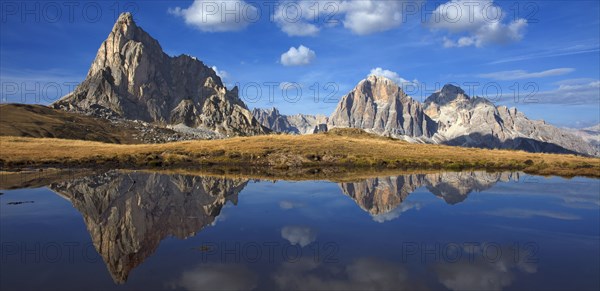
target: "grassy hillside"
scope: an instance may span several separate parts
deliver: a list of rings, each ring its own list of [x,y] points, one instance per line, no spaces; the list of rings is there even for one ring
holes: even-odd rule
[[[274,135],[232,138],[223,140],[177,142],[164,144],[122,145],[73,140],[12,137],[0,137],[0,164],[7,168],[40,167],[95,167],[102,166],[115,168],[218,167],[273,169],[292,171],[296,169],[310,169],[319,170],[331,168],[342,169],[364,169],[369,168],[388,169],[451,170],[474,169],[497,170],[522,170],[529,173],[548,175],[600,177],[600,159],[580,157],[572,155],[537,154],[518,151],[475,149],[437,145],[413,144],[368,134],[358,130],[345,129],[319,134],[298,136],[282,135]]]
[[[95,118],[79,114],[65,112],[40,105],[14,104],[0,104],[0,136],[44,137],[70,139],[76,139],[116,143],[138,143],[131,137],[137,132],[124,128],[118,128],[105,119]]]

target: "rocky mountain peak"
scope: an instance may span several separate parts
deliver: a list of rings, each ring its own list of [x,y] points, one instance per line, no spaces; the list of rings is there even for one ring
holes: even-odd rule
[[[111,117],[145,121],[165,125],[182,125],[196,129],[213,131],[222,136],[262,134],[268,131],[256,121],[238,95],[237,89],[228,91],[215,71],[194,57],[186,55],[171,57],[164,53],[158,41],[137,25],[130,13],[123,13],[118,18],[111,32],[99,49],[86,78],[74,91],[53,104],[54,108],[94,115],[109,112]]]
[[[328,128],[342,127],[361,128],[374,133],[408,139],[412,141],[417,140],[422,137],[429,137],[434,133],[437,124],[424,114],[422,105],[408,96],[395,82],[388,78],[380,76],[370,75],[359,83],[355,88],[342,98],[329,120]]]
[[[443,105],[451,102],[457,100],[471,100],[471,98],[465,93],[463,89],[459,87],[452,84],[447,84],[442,87],[442,89],[434,93],[428,97],[425,101],[425,103],[435,103],[439,105]]]

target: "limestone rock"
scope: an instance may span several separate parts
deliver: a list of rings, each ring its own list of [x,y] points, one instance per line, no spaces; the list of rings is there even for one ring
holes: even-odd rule
[[[328,128],[345,127],[360,128],[373,133],[416,141],[421,141],[432,136],[435,132],[437,125],[428,116],[424,114],[422,105],[405,94],[399,86],[389,79],[378,76],[370,76],[366,79],[361,81],[351,92],[344,96],[331,116],[328,124]]]
[[[131,14],[123,12],[118,19],[108,37],[102,44],[93,62],[85,80],[72,92],[54,103],[52,107],[69,111],[108,115],[133,120],[138,120],[160,124],[183,124],[187,126],[212,130],[224,135],[247,135],[262,134],[268,131],[253,118],[246,106],[238,96],[237,88],[228,90],[214,71],[196,58],[185,55],[171,57],[164,53],[159,43],[135,23]]]
[[[504,106],[497,106],[485,98],[475,97],[468,97],[461,88],[451,85],[445,85],[440,91],[433,94],[425,100],[425,113],[439,123],[438,130],[432,140],[437,143],[470,147],[513,149],[523,150],[531,152],[566,153],[575,153],[587,155],[598,155],[598,150],[574,134],[541,121],[529,119],[515,108],[508,108]]]

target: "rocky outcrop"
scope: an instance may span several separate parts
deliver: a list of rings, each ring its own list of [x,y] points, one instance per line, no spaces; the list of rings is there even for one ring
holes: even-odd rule
[[[538,120],[531,120],[515,108],[510,109],[505,106],[497,106],[485,98],[469,97],[462,89],[448,84],[425,100],[425,113],[438,123],[438,130],[433,138],[434,143],[471,147],[510,149],[517,149],[532,152],[565,153],[575,153],[587,155],[599,155],[596,149],[579,137],[567,131]]]
[[[328,124],[328,128],[345,127],[360,128],[373,133],[415,141],[423,141],[432,136],[436,131],[436,123],[424,114],[422,105],[408,96],[397,84],[387,78],[372,75],[358,84],[351,92],[344,96],[331,116]]]
[[[315,130],[324,130],[323,126],[319,127],[319,126],[328,122],[328,117],[321,115],[306,115],[302,114],[290,115],[282,115],[275,107],[268,109],[255,108],[252,112],[253,116],[265,127],[275,132],[294,134],[308,134],[315,133]]]
[[[570,131],[558,128],[542,121],[528,119],[523,113],[514,108],[510,109],[505,106],[497,106],[485,98],[470,97],[461,88],[449,84],[427,98],[423,104],[410,98],[392,81],[382,76],[371,76],[363,80],[349,93],[342,98],[329,120],[328,128],[339,127],[347,127],[360,128],[370,132],[402,139],[413,142],[422,142],[469,147],[513,149],[536,152],[578,154],[594,156],[600,155],[599,149]]]
[[[237,205],[237,194],[247,185],[247,180],[236,180],[232,179],[137,172],[124,172],[112,171],[103,174],[50,184],[50,189],[71,201],[74,207],[82,214],[95,247],[105,262],[115,282],[122,283],[126,281],[130,271],[140,264],[156,250],[161,240],[169,236],[185,239],[192,236],[205,227],[213,223],[228,200]]]
[[[229,91],[223,84],[216,72],[194,57],[183,55],[171,57],[164,53],[159,43],[135,23],[131,14],[125,12],[118,19],[108,37],[102,44],[93,62],[86,78],[76,89],[53,104],[54,108],[75,112],[81,112],[104,117],[115,117],[161,124],[183,124],[189,127],[208,129],[223,135],[251,135],[264,133],[268,131],[258,123],[238,96],[237,87]]]
[[[519,173],[457,172],[445,172],[447,173],[423,174],[417,174],[389,177],[380,177],[367,179],[359,182],[345,183],[339,183],[340,188],[344,194],[350,197],[364,210],[373,216],[382,215],[390,212],[398,208],[406,199],[410,194],[420,187],[425,187],[432,193],[441,198],[447,203],[452,205],[464,201],[472,191],[483,191],[490,188],[498,182],[505,182],[519,180]]]

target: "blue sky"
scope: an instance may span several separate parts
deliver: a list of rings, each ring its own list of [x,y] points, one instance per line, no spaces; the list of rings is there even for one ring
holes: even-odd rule
[[[242,96],[250,108],[276,106],[284,114],[305,113],[331,114],[340,98],[371,73],[387,76],[406,86],[406,90],[414,99],[422,100],[445,83],[456,83],[473,95],[483,96],[510,107],[516,107],[534,119],[542,119],[560,126],[582,127],[597,124],[600,118],[600,1],[408,1],[285,1],[220,1],[118,1],[74,2],[2,1],[0,37],[0,69],[2,102],[49,103],[83,80],[99,46],[109,33],[119,12],[132,10],[136,23],[158,40],[168,55],[189,54],[216,68],[228,86],[240,85]],[[303,91],[297,95],[296,83]],[[232,10],[223,16],[224,8]],[[517,101],[514,96],[518,87]]]

